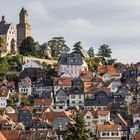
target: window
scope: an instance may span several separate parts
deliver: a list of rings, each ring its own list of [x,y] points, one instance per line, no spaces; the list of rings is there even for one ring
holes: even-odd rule
[[[79,104],[82,104],[82,101],[79,101]]]
[[[79,95],[79,99],[81,99],[81,95]]]
[[[90,119],[90,116],[87,116],[87,119]]]
[[[63,106],[59,106],[59,109],[63,109]]]
[[[71,95],[71,98],[74,99],[75,99],[75,95]]]
[[[62,80],[58,80],[58,84],[61,85],[62,84]]]
[[[75,104],[75,101],[72,101],[72,104]]]
[[[106,133],[102,133],[102,136],[106,136]]]

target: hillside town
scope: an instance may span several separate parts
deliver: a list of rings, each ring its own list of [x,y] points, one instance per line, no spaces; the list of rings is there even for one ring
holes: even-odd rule
[[[40,45],[31,38],[31,26],[28,20],[28,14],[26,9],[22,8],[19,15],[19,22],[17,25],[17,31],[15,30],[13,25],[6,22],[4,15],[0,22],[0,102],[0,140],[80,140],[140,140],[140,62],[136,63],[124,64],[118,62],[116,58],[111,58],[111,49],[106,45],[102,45],[99,49],[99,55],[94,55],[94,49],[90,48],[88,51],[81,47],[81,42],[77,42],[71,52],[62,37],[54,38],[48,42]],[[61,48],[55,47],[63,45]]]

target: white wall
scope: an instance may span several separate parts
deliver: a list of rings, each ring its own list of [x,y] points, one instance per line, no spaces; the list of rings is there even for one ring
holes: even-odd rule
[[[22,66],[22,71],[26,68],[41,68],[42,69],[43,68],[42,65],[41,65],[34,61],[29,61],[23,65]]]

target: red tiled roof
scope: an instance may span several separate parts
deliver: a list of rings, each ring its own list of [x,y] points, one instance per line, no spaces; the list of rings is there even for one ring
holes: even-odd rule
[[[73,80],[69,77],[54,77],[54,86],[71,86],[71,80]]]
[[[136,114],[140,112],[140,105],[134,105],[132,106],[133,114]]]
[[[30,78],[26,76],[25,78],[21,79],[21,81],[26,81],[31,87],[32,83],[32,82]]]
[[[8,87],[12,87],[16,85],[15,84],[14,82],[0,82],[0,86],[4,86],[3,85]]]
[[[111,92],[111,88],[101,87],[103,88],[97,88],[97,91],[103,91],[107,93]]]
[[[115,69],[114,65],[109,65],[111,66],[99,66],[98,68],[98,72],[102,74],[115,75],[119,75],[119,71],[118,73],[117,69]]]
[[[14,131],[10,130],[1,130],[1,132],[7,140],[19,140],[19,139],[21,135],[21,131],[19,130]]]
[[[109,111],[98,111],[97,114],[100,115],[107,115],[111,112]]]
[[[0,140],[7,140],[1,132],[0,133]]]
[[[135,134],[132,136],[132,140],[140,140],[140,134]]]
[[[92,79],[93,77],[93,72],[89,71],[82,71],[80,74],[80,78],[85,78]]]
[[[22,95],[21,94],[20,92],[15,92],[14,94],[10,94],[10,97],[18,98]]]
[[[9,93],[9,90],[5,89],[0,89],[0,97],[7,97]]]
[[[119,125],[112,125],[109,124],[105,125],[97,125],[97,131],[114,131],[121,130],[121,126]]]
[[[71,118],[69,117],[73,115],[73,114],[67,111],[59,112],[54,112],[50,111],[52,112],[45,112],[42,116],[43,121],[44,120],[48,120],[51,124],[56,118],[61,117],[66,117]]]
[[[21,110],[25,110],[32,111],[33,110],[33,106],[23,106],[25,107],[18,109]]]
[[[36,106],[41,106],[52,105],[53,103],[53,99],[35,99],[34,104]]]

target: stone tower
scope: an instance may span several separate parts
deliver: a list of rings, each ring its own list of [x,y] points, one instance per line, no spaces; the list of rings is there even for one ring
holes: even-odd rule
[[[19,52],[19,48],[21,43],[26,37],[31,36],[31,27],[28,20],[28,15],[27,10],[26,10],[23,8],[22,8],[19,14],[19,24],[17,24],[17,44],[18,50]]]

